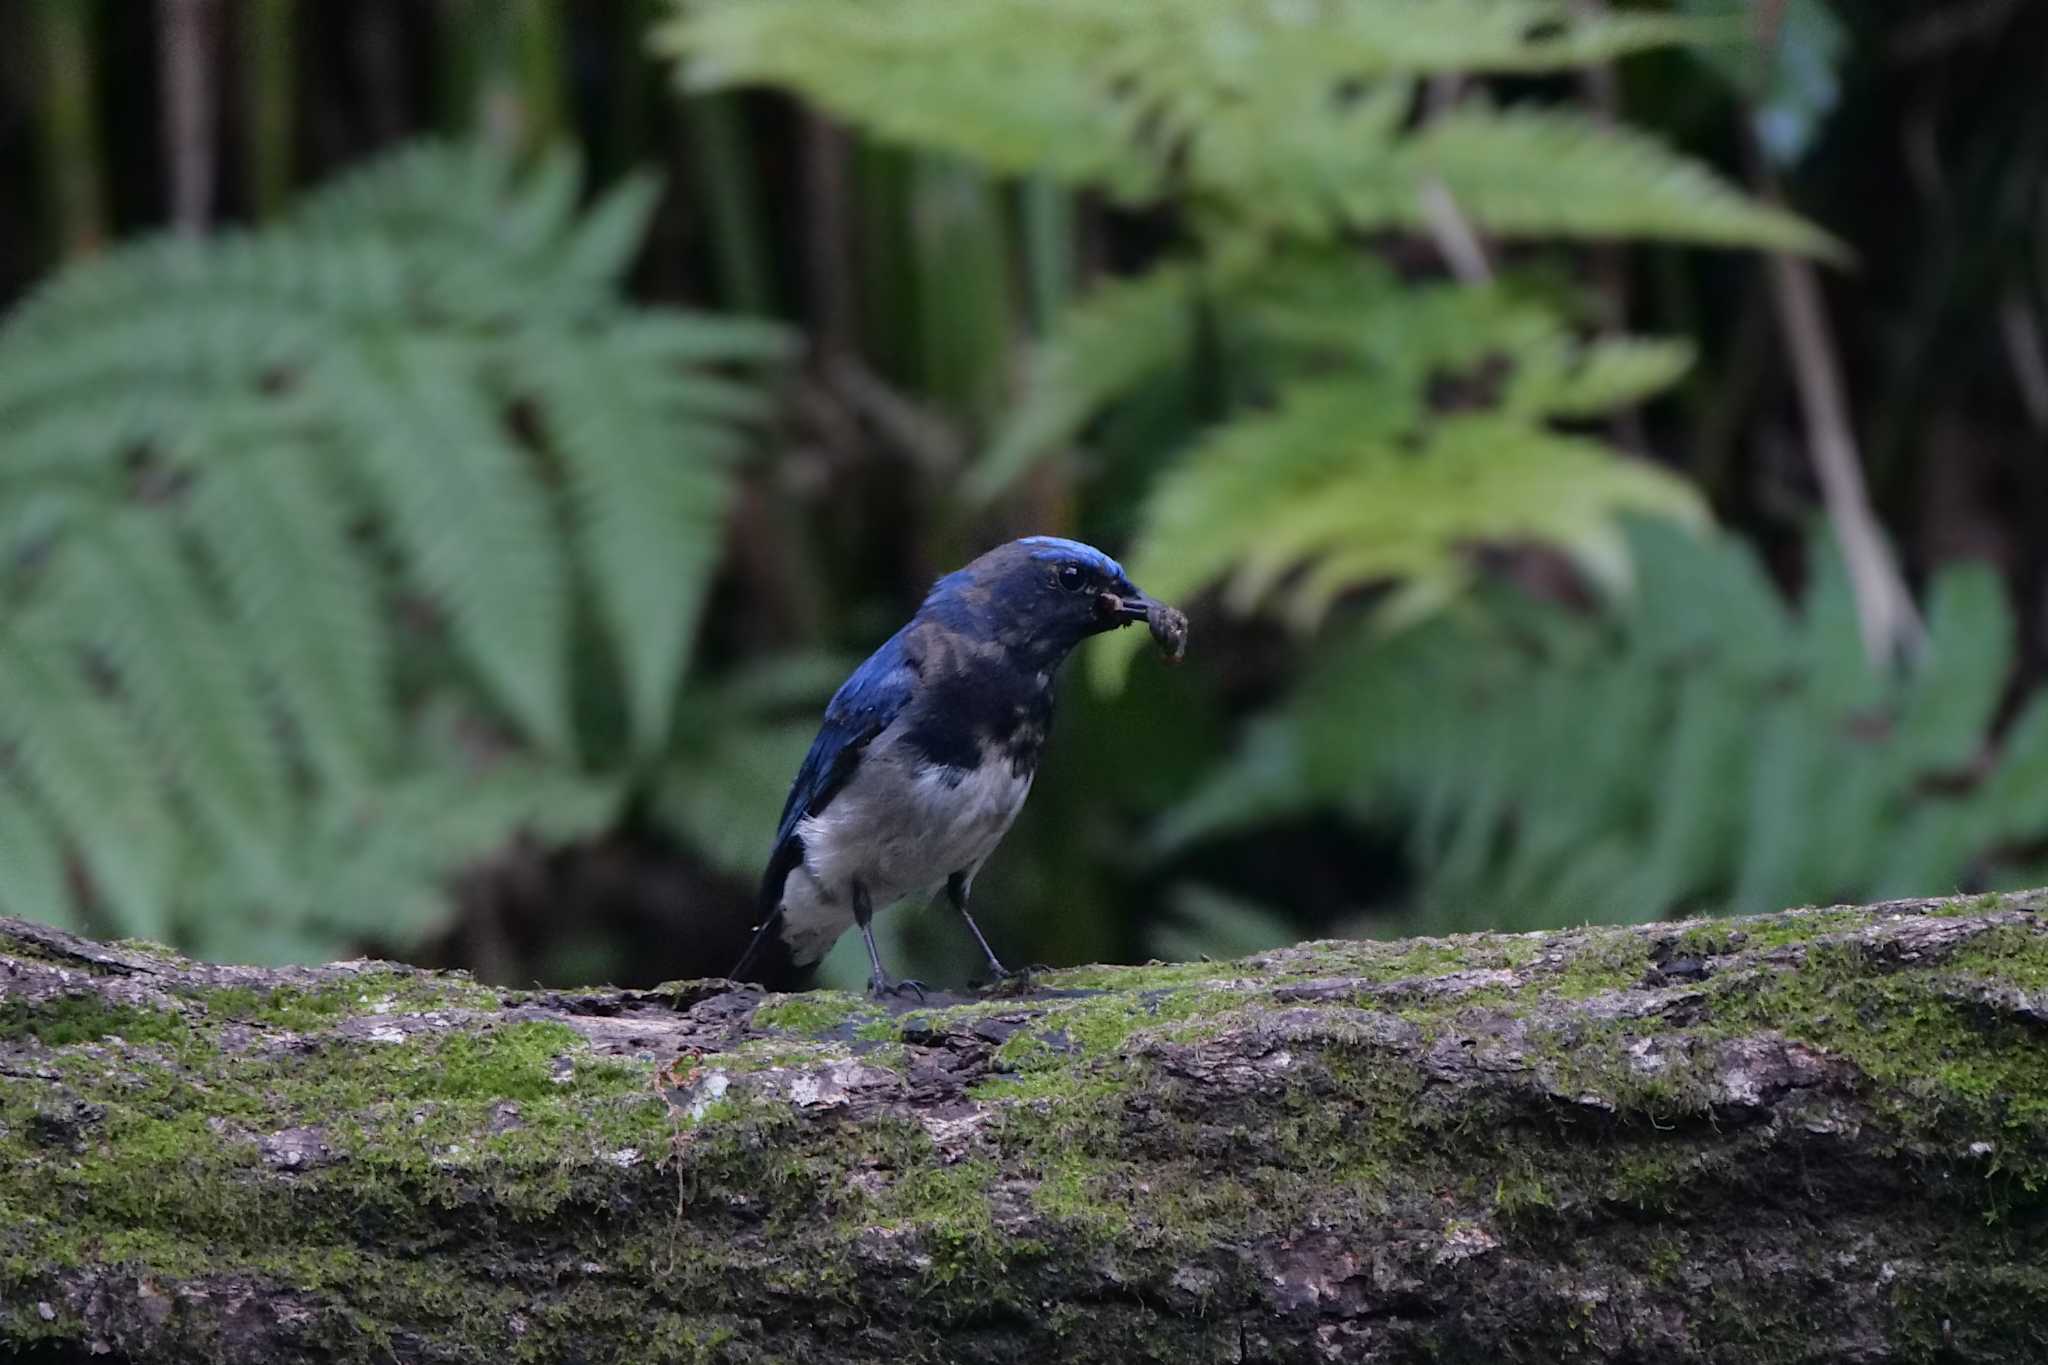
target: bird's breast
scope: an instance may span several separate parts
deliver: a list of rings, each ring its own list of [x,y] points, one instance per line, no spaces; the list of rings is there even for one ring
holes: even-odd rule
[[[804,848],[804,872],[836,900],[857,879],[868,889],[877,908],[906,895],[936,887],[954,872],[975,869],[999,844],[1028,795],[1033,774],[1017,772],[1009,761],[991,750],[970,767],[930,762],[899,736],[884,735],[869,751],[856,775],[825,809],[798,825]]]

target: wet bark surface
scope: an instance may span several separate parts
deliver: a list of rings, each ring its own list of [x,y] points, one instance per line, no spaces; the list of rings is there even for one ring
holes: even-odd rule
[[[192,963],[147,944],[99,944],[0,919],[0,1353],[38,1361],[1027,1361],[2040,1361],[2048,1352],[2048,893],[1536,934],[1303,945],[1232,963],[1081,969],[1042,976],[1029,992],[880,1005],[832,992],[773,997],[712,980],[655,991],[506,992],[386,963],[269,970]]]

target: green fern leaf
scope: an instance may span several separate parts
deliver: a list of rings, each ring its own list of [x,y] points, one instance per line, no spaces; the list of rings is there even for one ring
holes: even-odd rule
[[[567,336],[526,357],[524,383],[542,399],[551,438],[563,458],[576,517],[577,544],[607,627],[625,666],[628,709],[638,757],[649,758],[667,741],[677,681],[684,669],[720,546],[730,487],[726,474],[739,446],[733,430],[694,411],[688,421],[661,421],[661,409],[672,402],[701,407],[702,397],[658,366],[621,364],[617,356],[581,349]]]
[[[987,502],[1000,495],[1040,457],[1076,434],[1082,425],[1111,400],[1125,394],[1151,376],[1186,364],[1193,346],[1196,270],[1183,262],[1155,267],[1142,276],[1107,283],[1061,315],[1054,335],[1034,354],[1024,400],[1013,408],[989,448],[970,473],[964,490],[970,501]]]
[[[1755,573],[1755,556],[1730,543],[1635,523],[1629,536],[1643,570],[1631,596],[1598,615],[1532,603],[1513,593],[1478,593],[1463,609],[1391,638],[1357,627],[1323,644],[1302,684],[1278,712],[1259,719],[1234,765],[1194,798],[1180,823],[1227,829],[1233,780],[1277,792],[1292,813],[1325,807],[1405,835],[1420,889],[1416,900],[1439,924],[1608,920],[1705,907],[1748,909],[1827,898],[1946,892],[2000,867],[2006,844],[2039,839],[2040,791],[2048,785],[2048,703],[2036,698],[2000,745],[1989,778],[1960,789],[1977,761],[2009,661],[2012,621],[1994,579],[1974,568],[1949,570],[1936,587],[1933,614],[1952,648],[1931,652],[1921,674],[1893,682],[1862,663],[1851,608],[1826,581],[1812,588],[1805,617],[1794,620]],[[1852,665],[1875,679],[1843,708],[1844,671]],[[1822,565],[1833,552],[1822,536],[1813,548]]]
[[[1555,375],[1545,374],[1532,382],[1518,373],[1504,405],[1539,415],[1567,419],[1597,417],[1641,402],[1673,386],[1692,366],[1695,348],[1684,340],[1608,337],[1580,348],[1574,347]]]
[[[627,274],[644,241],[662,190],[660,178],[643,172],[626,177],[602,195],[567,236],[562,252],[561,276],[585,288],[597,289],[613,287]]]
[[[1285,7],[1245,0],[1132,0],[1114,7],[1072,0],[986,0],[973,6],[926,0],[682,0],[679,19],[657,32],[657,45],[682,58],[693,87],[763,82],[787,87],[881,137],[945,151],[1002,170],[1101,185],[1123,199],[1147,200],[1182,191],[1231,215],[1320,238],[1341,227],[1425,226],[1424,189],[1442,184],[1474,221],[1493,232],[1580,235],[1632,234],[1831,252],[1831,240],[1790,216],[1753,203],[1650,141],[1568,116],[1457,110],[1412,138],[1403,127],[1417,81],[1447,71],[1520,73],[1559,70],[1657,46],[1729,36],[1729,28],[1654,15],[1590,13],[1559,0],[1321,0]],[[892,76],[915,69],[913,84]]]
[[[1353,226],[1428,226],[1418,187],[1441,182],[1461,211],[1487,230],[1504,235],[1659,239],[1715,245],[1764,247],[1841,259],[1846,255],[1838,241],[1793,215],[1747,199],[1699,164],[1677,157],[1655,139],[1571,112],[1519,107],[1499,111],[1468,105],[1437,119],[1400,148],[1390,175],[1359,178],[1361,189],[1345,194],[1346,216]]]
[[[528,457],[512,443],[495,408],[479,390],[478,358],[471,350],[428,337],[395,337],[355,358],[332,357],[315,373],[360,444],[362,460],[413,572],[445,606],[455,636],[491,691],[533,740],[559,753],[570,749],[567,713],[568,580],[546,501],[533,480]]]
[[[165,800],[166,784],[157,763],[140,736],[102,699],[84,687],[68,650],[35,630],[17,627],[0,634],[0,734],[12,745],[16,762],[70,836],[113,927],[124,935],[168,939],[175,880],[186,842]]]
[[[616,784],[584,778],[549,763],[507,762],[478,775],[443,768],[410,776],[378,790],[320,806],[307,850],[309,884],[315,891],[310,920],[337,930],[397,942],[416,942],[448,927],[456,911],[448,886],[465,869],[478,866],[522,836],[555,847],[596,834],[616,818],[621,793]]]
[[[0,759],[59,828],[101,909],[124,932],[267,952],[337,942],[339,870],[320,861],[367,812],[400,810],[389,903],[417,911],[386,925],[409,934],[447,910],[447,879],[527,829],[590,831],[591,810],[615,811],[620,778],[581,778],[569,697],[572,552],[625,662],[620,680],[589,670],[593,686],[623,693],[649,754],[660,741],[714,550],[734,443],[766,407],[757,387],[724,371],[788,353],[788,334],[762,323],[627,311],[617,289],[654,199],[650,181],[630,181],[580,217],[577,159],[561,153],[526,176],[491,150],[427,144],[384,158],[313,195],[289,223],[258,233],[139,243],[62,274],[8,317],[0,338],[0,545],[20,567],[0,619]],[[464,716],[460,746],[397,742],[422,707],[445,705]],[[531,742],[496,734],[479,749],[480,692]],[[526,383],[543,354],[577,373],[579,385]],[[470,791],[480,761],[513,784],[502,798]],[[391,608],[424,596],[441,610],[431,622]]]
[[[563,143],[549,148],[538,165],[522,182],[512,185],[500,212],[497,230],[514,252],[538,255],[557,246],[568,232],[583,180],[580,154],[572,144]]]
[[[275,851],[283,841],[290,794],[272,706],[259,688],[252,663],[238,651],[217,609],[201,592],[168,519],[137,507],[103,520],[90,538],[61,546],[38,609],[112,669],[115,686],[169,764],[175,781],[256,885],[278,885],[286,879]]]
[[[2037,691],[2007,729],[1995,767],[1983,786],[1981,805],[1986,822],[1999,842],[2038,841],[2041,811],[2048,810],[2048,690]]]
[[[1627,572],[1626,546],[1615,517],[1629,511],[1665,514],[1698,524],[1705,516],[1696,494],[1683,482],[1647,464],[1622,461],[1592,442],[1533,429],[1501,415],[1460,414],[1420,430],[1406,428],[1378,388],[1346,380],[1297,385],[1274,413],[1226,425],[1164,482],[1150,504],[1130,566],[1135,579],[1170,601],[1224,578],[1227,605],[1244,612],[1278,596],[1289,619],[1304,627],[1319,619],[1339,594],[1366,583],[1398,578],[1449,595],[1470,579],[1462,547],[1533,539],[1565,547],[1597,578],[1619,582]],[[1122,654],[1104,648],[1090,662],[1100,680],[1116,680],[1131,646]]]
[[[191,498],[191,516],[224,586],[243,640],[254,651],[313,769],[325,781],[353,788],[370,782],[393,758],[394,733],[389,654],[374,580],[352,543],[347,518],[353,507],[320,468],[327,455],[314,446],[277,442],[200,476]]]
[[[1904,775],[1962,771],[1982,752],[1993,716],[2010,677],[2015,646],[2014,625],[1998,576],[1988,565],[1972,564],[1945,568],[1932,583],[1928,603],[1928,658],[1911,679],[1902,698],[1893,751]]]

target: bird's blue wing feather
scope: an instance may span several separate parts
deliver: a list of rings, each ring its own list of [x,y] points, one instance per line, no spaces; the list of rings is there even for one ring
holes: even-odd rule
[[[796,776],[778,823],[777,844],[785,843],[802,817],[819,812],[850,774],[850,764],[873,737],[894,720],[910,699],[914,678],[905,649],[902,631],[883,644],[846,679],[828,704],[822,726]]]
[[[826,708],[824,721],[795,778],[779,820],[775,844],[759,893],[758,910],[760,917],[755,936],[732,976],[746,980],[755,962],[771,943],[785,879],[802,856],[802,844],[795,831],[801,820],[822,810],[851,776],[866,745],[899,715],[911,698],[915,677],[904,631],[896,633],[855,670],[836,692]]]

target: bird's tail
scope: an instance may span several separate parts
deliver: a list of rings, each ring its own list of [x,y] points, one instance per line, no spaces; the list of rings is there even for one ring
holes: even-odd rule
[[[797,965],[780,931],[782,889],[789,872],[802,857],[802,844],[792,837],[777,849],[768,866],[757,902],[759,921],[749,945],[728,975],[734,980],[755,982],[769,990],[780,991],[806,988],[815,968]]]

